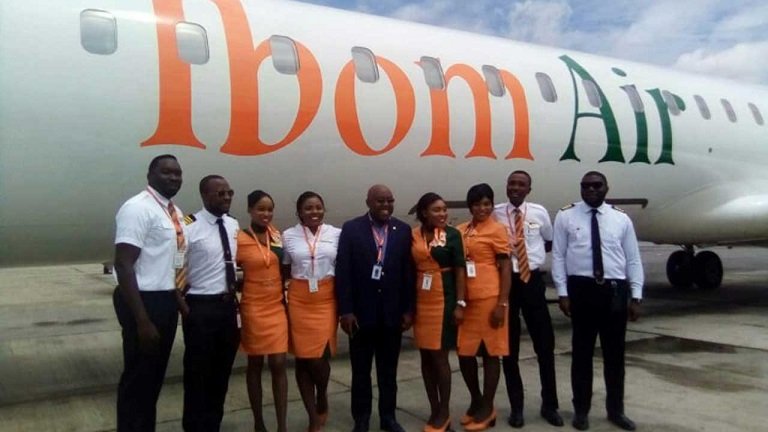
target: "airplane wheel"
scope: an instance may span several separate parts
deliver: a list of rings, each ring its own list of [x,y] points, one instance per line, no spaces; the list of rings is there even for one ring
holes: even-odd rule
[[[691,255],[686,251],[680,250],[671,254],[667,261],[666,272],[669,281],[673,286],[682,288],[691,286],[693,282],[693,268]]]
[[[722,263],[719,257],[716,253],[709,251],[702,251],[697,254],[693,260],[694,276],[694,281],[699,288],[705,290],[717,289],[721,284],[723,276],[723,270]]]

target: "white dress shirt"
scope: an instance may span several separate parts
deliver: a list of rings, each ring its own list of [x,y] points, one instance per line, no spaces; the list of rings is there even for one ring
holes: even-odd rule
[[[552,275],[559,296],[567,296],[567,276],[594,277],[591,241],[591,207],[582,201],[559,211],[555,219],[554,231]],[[598,209],[597,219],[599,227],[604,273],[604,279],[614,279],[629,280],[633,298],[641,299],[644,277],[638,243],[631,219],[623,212],[604,202]]]
[[[222,244],[217,223],[218,217],[203,209],[194,214],[194,220],[185,227],[188,249],[188,268],[187,281],[191,285],[187,294],[202,295],[208,295],[223,294],[227,292],[226,269]],[[239,227],[237,220],[225,214],[222,218],[224,222],[224,227],[227,234],[229,246],[233,260],[236,255],[237,249],[237,238]]]
[[[512,203],[504,203],[495,205],[493,213],[493,217],[506,228],[511,248],[511,253],[510,257],[514,256],[516,235],[515,228],[515,215],[514,210],[519,208],[524,219],[524,230],[526,250],[530,270],[534,270],[538,269],[544,265],[546,258],[545,242],[552,241],[553,235],[552,226],[548,212],[543,206],[534,203],[524,202],[519,207],[515,207]]]
[[[318,229],[318,238],[307,228],[299,223],[283,232],[283,264],[291,264],[291,277],[297,279],[322,279],[335,275],[335,263],[341,229],[323,223]],[[310,246],[316,243],[314,266],[311,259]]]
[[[116,229],[115,244],[123,243],[132,245],[141,249],[139,256],[134,265],[137,284],[140,291],[167,291],[175,289],[175,278],[174,257],[177,251],[176,230],[167,209],[169,200],[153,189],[148,185],[147,189],[127,200],[120,208],[116,216]],[[174,204],[179,223],[184,230],[183,212]]]

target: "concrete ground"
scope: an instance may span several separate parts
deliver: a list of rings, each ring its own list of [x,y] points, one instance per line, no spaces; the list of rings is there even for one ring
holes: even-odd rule
[[[643,244],[642,250],[647,276],[645,315],[638,323],[630,323],[627,338],[626,413],[638,423],[638,431],[768,431],[768,271],[768,248],[714,249],[722,256],[726,273],[722,289],[714,291],[678,290],[669,287],[663,272],[666,258],[675,248]],[[112,277],[103,275],[101,264],[30,268],[0,269],[0,431],[114,431],[115,390],[122,364],[119,328],[111,305]],[[407,431],[420,431],[428,415],[418,358],[408,334],[404,341],[398,377],[399,387],[398,418]],[[339,355],[333,360],[330,393],[331,412],[326,432],[351,431],[352,421],[349,409],[351,375],[345,340],[340,337]],[[183,344],[179,328],[158,410],[158,431],[181,431],[182,387],[181,383]],[[556,362],[561,410],[569,431],[572,414],[569,378],[570,356],[570,324],[553,303],[551,309],[556,335]],[[243,355],[239,355],[231,378],[222,431],[252,431],[252,421],[246,392]],[[529,338],[524,336],[521,352],[521,368],[526,389],[525,431],[554,430],[538,416],[539,399],[538,373]],[[600,354],[595,359],[595,393],[591,418],[592,431],[619,430],[605,420]],[[458,419],[467,407],[469,397],[459,372],[456,357],[452,354],[453,376],[452,414],[458,431]],[[289,384],[289,431],[306,431],[306,417],[290,369]],[[495,430],[510,429],[504,421],[509,411],[503,380],[495,398],[500,418]],[[274,429],[274,412],[271,402],[269,375],[264,373],[265,418],[268,428]],[[375,412],[371,424],[377,431],[378,419]],[[554,300],[554,289],[547,294]]]

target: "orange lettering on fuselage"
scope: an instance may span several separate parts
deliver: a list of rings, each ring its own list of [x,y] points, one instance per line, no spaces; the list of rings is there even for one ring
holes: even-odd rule
[[[376,61],[379,67],[385,71],[392,85],[395,97],[396,115],[395,129],[392,137],[388,144],[380,150],[375,150],[369,146],[364,137],[361,129],[357,109],[355,90],[355,76],[354,65],[352,61],[348,62],[341,71],[336,87],[335,100],[336,123],[341,136],[348,148],[360,155],[367,156],[375,156],[383,154],[395,148],[404,138],[411,127],[415,114],[415,98],[414,91],[406,74],[394,63],[384,58],[376,56]]]
[[[491,140],[491,110],[487,87],[483,77],[470,66],[462,64],[456,64],[447,69],[445,76],[445,89],[430,89],[430,97],[432,109],[432,134],[430,144],[421,156],[430,156],[437,155],[455,157],[449,142],[450,123],[448,95],[447,88],[451,80],[456,77],[462,78],[468,85],[473,96],[475,119],[475,140],[472,148],[464,157],[485,157],[496,159]],[[506,71],[501,71],[502,81],[509,92],[513,103],[515,122],[515,135],[512,149],[505,159],[518,158],[533,159],[529,147],[529,125],[527,105],[523,88],[515,76]]]
[[[272,145],[265,143],[260,139],[259,132],[260,127],[258,70],[262,62],[271,55],[270,41],[264,41],[254,49],[249,23],[239,0],[211,0],[216,4],[221,14],[227,42],[231,87],[231,119],[229,135],[220,152],[237,155],[259,155],[277,151],[295,140],[308,128],[318,111],[322,93],[322,79],[319,66],[313,54],[300,43],[295,42],[300,66],[297,75],[300,99],[296,117],[290,130],[283,139]]]
[[[153,0],[154,9],[157,17],[158,52],[159,58],[159,116],[157,128],[153,135],[140,145],[148,146],[172,144],[204,149],[205,145],[197,139],[192,129],[191,118],[191,73],[189,64],[184,63],[177,55],[176,30],[176,24],[184,19],[181,1]]]

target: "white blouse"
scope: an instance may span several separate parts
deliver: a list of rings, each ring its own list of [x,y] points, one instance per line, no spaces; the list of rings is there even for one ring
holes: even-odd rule
[[[297,279],[322,279],[335,275],[335,265],[340,233],[341,229],[324,223],[318,228],[317,237],[307,228],[299,223],[283,232],[283,264],[291,264],[291,277]],[[312,260],[311,248],[315,249],[314,260]]]

